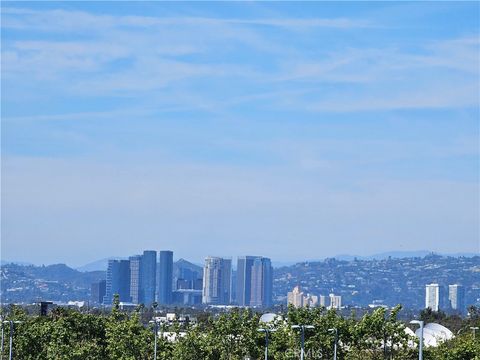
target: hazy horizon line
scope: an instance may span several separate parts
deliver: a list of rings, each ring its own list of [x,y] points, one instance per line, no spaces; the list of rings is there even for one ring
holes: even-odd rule
[[[275,260],[266,255],[257,255],[260,256],[269,257],[272,261],[273,267],[277,267],[287,266],[299,263],[319,261],[323,261],[327,259],[333,259],[351,261],[355,259],[364,260],[372,260],[382,258],[386,258],[390,256],[399,259],[405,258],[424,257],[430,255],[436,255],[450,257],[471,257],[480,256],[480,251],[474,252],[465,251],[455,252],[443,252],[428,250],[393,250],[366,255],[358,255],[345,253],[332,256],[327,256],[315,258],[295,259],[290,260],[286,259]],[[112,259],[128,259],[131,255],[124,256],[110,256],[91,261],[79,266],[74,266],[63,261],[49,263],[25,261],[0,258],[1,266],[8,264],[43,266],[57,265],[62,264],[76,270],[87,267],[96,263]],[[202,267],[203,262],[198,259],[189,259],[186,257],[180,256],[173,259],[177,261],[182,259]],[[219,256],[221,257],[234,259],[245,255],[226,256]],[[205,257],[214,255],[205,255]],[[154,250],[159,252],[160,250]]]

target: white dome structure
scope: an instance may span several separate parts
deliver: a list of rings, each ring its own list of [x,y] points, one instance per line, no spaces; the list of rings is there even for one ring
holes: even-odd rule
[[[429,323],[424,327],[424,331],[427,330],[432,332],[436,335],[440,335],[444,340],[448,340],[453,339],[454,335],[449,329],[444,326],[437,323]]]
[[[427,347],[436,347],[441,343],[448,340],[452,339],[454,336],[452,332],[447,328],[437,323],[429,323],[424,326],[423,332],[424,346]],[[415,333],[416,337],[420,337],[420,329],[417,329]]]
[[[423,343],[425,347],[437,347],[439,344],[436,337],[431,333],[429,332],[424,331],[423,338]],[[420,330],[417,329],[416,334],[419,339],[420,337]]]
[[[268,324],[272,324],[276,321],[281,321],[283,320],[282,316],[274,313],[266,313],[261,316],[259,321],[262,323]]]

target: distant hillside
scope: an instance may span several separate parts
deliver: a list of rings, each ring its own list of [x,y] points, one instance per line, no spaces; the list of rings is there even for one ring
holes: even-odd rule
[[[375,302],[391,306],[401,303],[409,308],[420,309],[424,307],[425,301],[425,284],[438,283],[445,289],[451,284],[462,284],[465,288],[465,296],[466,304],[480,304],[480,256],[443,256],[430,254],[423,257],[416,256],[399,258],[389,255],[381,259],[371,259],[341,260],[332,258],[321,261],[306,261],[295,264],[274,269],[274,281],[273,290],[276,302],[286,302],[287,293],[297,286],[301,286],[302,290],[313,295],[327,295],[331,293],[342,296],[342,305],[366,306]]]
[[[342,260],[351,261],[355,259],[368,260],[372,260],[374,259],[379,260],[388,259],[389,257],[398,259],[403,258],[421,258],[433,253],[431,251],[425,250],[421,250],[419,251],[397,251],[385,252],[366,256],[348,255],[338,255],[334,257],[338,260]]]
[[[1,265],[14,264],[26,266],[29,265],[34,265],[34,264],[27,262],[15,261],[5,260],[1,260]]]
[[[337,260],[345,261],[362,260],[385,260],[389,258],[399,259],[416,258],[422,258],[433,254],[448,257],[472,257],[479,256],[480,253],[437,253],[427,250],[420,250],[418,251],[397,251],[385,252],[371,255],[363,256],[357,255],[341,254],[331,257]],[[311,259],[292,261],[273,261],[273,266],[276,268],[293,265],[297,263],[301,263],[306,261],[311,262],[317,262],[326,260],[327,258],[315,258]]]
[[[334,258],[341,260],[345,260],[350,261],[356,259],[354,258],[365,260],[381,260],[388,259],[389,257],[398,259],[407,258],[422,258],[429,255],[434,254],[443,256],[456,257],[471,257],[478,256],[478,253],[436,253],[431,251],[425,250],[418,251],[395,251],[380,253],[368,256],[339,255]]]
[[[98,271],[106,271],[108,266],[108,261],[112,259],[128,259],[126,258],[114,257],[110,257],[108,258],[104,258],[84,265],[76,268],[76,270],[83,272]]]
[[[347,305],[360,305],[365,306],[374,302],[390,305],[401,303],[409,308],[418,309],[424,307],[425,295],[425,284],[436,282],[444,286],[457,283],[465,286],[467,304],[480,304],[480,256],[472,257],[449,257],[430,254],[424,257],[413,256],[399,259],[391,255],[385,255],[383,259],[360,259],[349,261],[334,259],[328,259],[320,261],[306,261],[274,269],[274,278],[273,289],[275,301],[279,303],[286,303],[286,294],[299,284],[304,291],[316,295],[326,295],[334,293],[342,296],[342,304]],[[1,266],[1,299],[3,303],[29,303],[41,300],[50,300],[58,302],[65,302],[71,300],[88,300],[90,296],[90,284],[105,278],[105,271],[82,272],[62,264],[43,266],[9,264]],[[182,258],[174,262],[174,278],[202,278],[202,267]]]
[[[174,272],[176,268],[178,269],[182,268],[184,269],[188,269],[193,272],[203,273],[203,267],[195,264],[186,260],[182,258],[174,262]]]
[[[33,302],[41,300],[50,300],[64,302],[71,300],[88,300],[90,296],[90,284],[105,278],[105,271],[81,272],[71,268],[63,264],[58,264],[46,266],[36,266],[30,265],[24,266],[16,264],[7,264],[1,266],[1,275],[2,289],[1,298],[3,303],[29,302]]]

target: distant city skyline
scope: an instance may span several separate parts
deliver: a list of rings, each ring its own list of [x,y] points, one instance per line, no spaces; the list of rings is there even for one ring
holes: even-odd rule
[[[141,249],[170,249],[178,256],[202,264],[204,257],[257,254],[282,262],[324,258],[345,254],[364,256],[389,251],[429,250],[441,253],[480,252],[480,129],[480,81],[479,4],[475,2],[371,2],[350,4],[311,2],[132,3],[74,2],[2,2],[1,107],[1,255],[2,259],[44,264],[63,262],[76,267],[107,257],[127,257]]]
[[[468,304],[478,304],[480,300],[478,277],[475,272],[480,256],[460,257],[429,255],[424,257],[402,258],[385,258],[381,260],[352,259],[348,261],[329,259],[321,261],[304,262],[276,268],[272,273],[273,279],[258,265],[270,263],[269,259],[257,256],[237,257],[237,261],[244,259],[254,260],[237,267],[237,271],[230,271],[232,260],[210,257],[205,259],[222,260],[208,270],[184,259],[174,260],[172,273],[167,268],[163,273],[173,288],[172,304],[179,306],[194,306],[202,304],[202,294],[206,291],[213,296],[204,303],[223,305],[244,303],[248,306],[268,306],[266,301],[259,301],[269,290],[264,285],[272,281],[273,299],[275,304],[290,302],[300,306],[312,305],[335,306],[366,306],[370,307],[393,306],[400,303],[412,309],[421,309],[427,307],[438,308],[450,312],[464,312]],[[142,256],[130,256],[128,260],[110,260],[108,270],[82,272],[61,264],[44,266],[2,265],[4,291],[2,297],[4,303],[31,303],[41,298],[64,302],[90,300],[91,305],[110,304],[114,293],[119,293],[121,301],[132,306],[138,303],[149,304],[148,300],[139,296],[147,283],[154,284],[155,271],[141,273],[153,259],[155,251],[144,251]],[[159,287],[155,286],[150,299],[158,293]],[[238,298],[235,290],[240,289]],[[18,284],[25,284],[20,290]],[[227,266],[221,266],[222,261]]]

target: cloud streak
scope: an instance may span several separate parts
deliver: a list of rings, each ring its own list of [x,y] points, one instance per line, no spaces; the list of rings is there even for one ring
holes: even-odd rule
[[[320,18],[316,17],[304,18],[283,17],[279,18],[257,18],[253,19],[233,18],[197,17],[190,16],[178,17],[128,16],[120,16],[100,15],[82,11],[51,10],[47,11],[37,11],[23,8],[5,7],[1,10],[8,16],[3,24],[4,28],[25,29],[33,29],[45,31],[57,31],[59,27],[68,31],[78,32],[121,27],[132,28],[146,28],[170,26],[213,26],[236,25],[254,25],[278,27],[294,30],[309,28],[327,28],[348,29],[376,27],[371,21],[360,19],[338,18]]]

